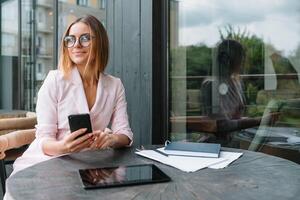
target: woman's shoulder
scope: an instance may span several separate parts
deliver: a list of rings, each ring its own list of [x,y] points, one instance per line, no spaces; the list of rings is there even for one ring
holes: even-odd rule
[[[107,73],[102,73],[102,76],[108,81],[120,81],[120,78],[117,77]]]
[[[120,78],[113,76],[109,74],[102,73],[101,77],[102,79],[101,83],[103,83],[104,88],[111,93],[113,93],[117,94],[125,90],[125,89],[122,82]]]
[[[102,73],[102,77],[104,82],[105,82],[106,85],[111,85],[111,86],[115,85],[119,85],[123,83],[122,82],[121,79],[112,75],[104,73]]]
[[[62,79],[63,81],[63,75],[61,71],[59,70],[50,70],[47,75],[43,82],[43,84],[41,88],[48,88],[52,90],[56,88],[59,84],[57,83],[60,82]]]
[[[64,76],[61,70],[57,69],[55,70],[51,70],[49,71],[47,76],[44,81],[44,83],[51,82],[51,83],[63,81],[65,80],[64,77]]]
[[[63,74],[60,70],[56,69],[57,70],[51,70],[49,71],[47,76],[46,79],[54,80],[57,79],[62,79],[63,78]]]

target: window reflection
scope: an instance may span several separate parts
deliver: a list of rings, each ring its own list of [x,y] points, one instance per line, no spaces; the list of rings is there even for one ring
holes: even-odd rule
[[[18,49],[19,41],[18,37],[19,33],[18,26],[18,20],[15,16],[17,15],[18,9],[18,4],[17,0],[11,0],[9,1],[1,1],[0,4],[1,5],[0,10],[1,19],[0,24],[0,76],[0,106],[4,107],[10,107],[17,106],[19,102],[15,99],[18,97],[18,85],[21,83],[16,79],[18,78],[19,70],[17,67],[18,59]],[[17,92],[15,94],[13,90]]]
[[[300,112],[300,87],[299,82],[300,60],[299,9],[300,3],[294,0],[284,1],[233,1],[183,0],[177,1],[170,0],[170,116],[170,135],[172,140],[184,140],[214,142],[219,142],[224,146],[249,149],[263,152],[287,158],[299,163],[300,136],[299,132]],[[241,53],[240,67],[237,73],[229,73],[226,64],[220,65],[220,45],[227,41],[225,49],[228,53]],[[228,46],[228,41],[235,41],[241,45],[240,51],[235,52],[236,47],[232,44]],[[229,59],[222,59],[228,62],[236,62]],[[224,74],[228,74],[230,78],[224,78]]]
[[[19,44],[17,43],[18,39],[18,22],[15,18],[16,15],[18,10],[17,9],[17,1],[7,1],[9,2],[2,3],[1,6],[1,55],[10,56],[17,56],[18,54],[17,48],[14,48]]]

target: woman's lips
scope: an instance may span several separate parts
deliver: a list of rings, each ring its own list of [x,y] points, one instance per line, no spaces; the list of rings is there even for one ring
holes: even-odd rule
[[[77,56],[81,56],[85,54],[85,52],[72,52],[73,55]]]

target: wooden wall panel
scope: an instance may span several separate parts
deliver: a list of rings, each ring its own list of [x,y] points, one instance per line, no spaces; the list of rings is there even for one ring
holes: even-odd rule
[[[128,111],[131,127],[134,133],[134,141],[135,145],[146,144],[151,144],[152,124],[152,48],[152,0],[114,0],[112,1],[107,1],[107,29],[110,40],[110,60],[107,72],[115,76],[120,77],[125,87],[128,106]]]

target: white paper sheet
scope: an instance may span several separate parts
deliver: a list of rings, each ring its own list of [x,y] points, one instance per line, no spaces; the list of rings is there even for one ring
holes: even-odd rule
[[[208,168],[215,169],[221,169],[226,167],[231,163],[236,160],[241,156],[242,156],[243,153],[237,152],[231,152],[221,151],[220,156],[222,158],[226,158],[226,160],[222,162],[208,166]]]
[[[211,168],[216,169],[224,168],[225,167],[232,162],[242,155],[242,153],[228,152],[221,152],[221,156],[218,158],[193,157],[181,156],[165,156],[153,150],[141,150],[141,151],[134,152],[141,156],[152,159],[162,163],[176,168],[183,171],[188,172],[193,172],[207,167]]]
[[[176,168],[186,172],[193,172],[207,167],[213,164],[219,163],[226,160],[225,158],[207,158],[197,157],[177,156],[165,156],[155,151],[151,150],[141,150],[143,151],[135,152],[135,153],[142,156],[155,160],[162,163]]]

